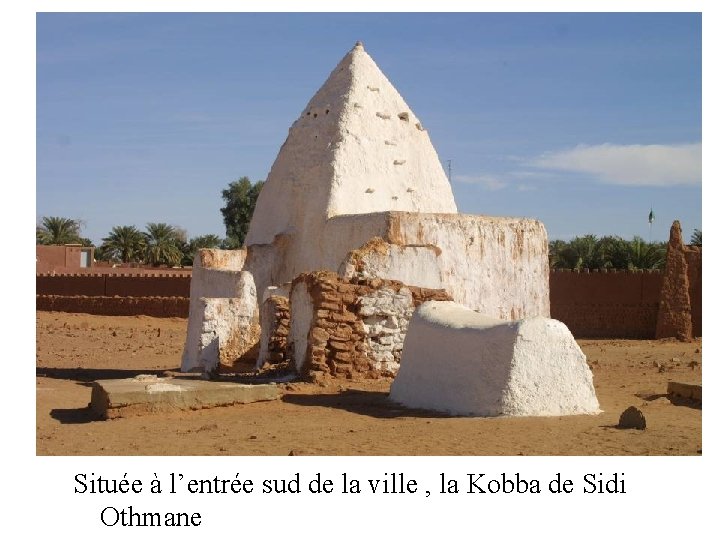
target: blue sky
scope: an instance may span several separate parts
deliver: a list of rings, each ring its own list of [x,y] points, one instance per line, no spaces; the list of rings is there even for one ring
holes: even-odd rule
[[[291,124],[348,49],[359,39],[424,124],[443,162],[452,160],[453,189],[460,211],[467,213],[535,217],[544,221],[551,239],[587,234],[649,237],[647,216],[652,205],[656,216],[651,238],[665,240],[672,220],[681,219],[687,240],[694,228],[701,228],[701,15],[680,13],[510,14],[130,14],[45,14],[37,15],[37,216],[58,215],[82,219],[85,235],[98,243],[113,226],[163,221],[185,228],[190,236],[212,233],[224,236],[220,191],[240,176],[264,180]]]

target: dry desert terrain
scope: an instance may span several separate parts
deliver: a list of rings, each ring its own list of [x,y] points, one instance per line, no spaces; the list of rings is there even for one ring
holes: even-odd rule
[[[701,382],[701,341],[578,340],[592,370],[598,399],[604,412],[598,415],[530,418],[461,418],[399,408],[387,399],[391,380],[340,380],[323,387],[300,382],[281,384],[284,396],[279,401],[99,421],[88,407],[92,380],[131,377],[144,373],[159,374],[178,370],[187,320],[144,317],[101,316],[53,312],[37,312],[36,445],[37,455],[289,455],[469,455],[701,455],[701,410],[699,404],[667,399],[667,381]],[[622,411],[632,404],[640,408],[647,419],[646,431],[616,429]]]

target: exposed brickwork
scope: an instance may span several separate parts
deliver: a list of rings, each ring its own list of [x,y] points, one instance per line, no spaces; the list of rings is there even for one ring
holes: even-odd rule
[[[289,358],[288,351],[288,338],[290,326],[290,303],[287,297],[275,295],[271,295],[266,301],[268,304],[268,308],[272,310],[273,315],[271,319],[272,326],[269,330],[268,349],[267,356],[265,361],[271,364],[276,364],[284,362]]]
[[[68,296],[36,295],[36,309],[43,311],[58,311],[76,313],[86,313],[100,315],[144,315],[156,317],[174,317],[187,318],[189,311],[189,298],[175,297],[134,297]]]
[[[371,316],[377,319],[373,324],[380,324],[379,314],[368,315],[366,311],[368,303],[365,299],[380,291],[387,291],[388,296],[408,290],[414,307],[427,300],[451,300],[446,291],[407,286],[397,281],[378,279],[341,279],[334,272],[322,272],[302,273],[292,281],[293,289],[301,283],[305,285],[312,302],[312,320],[308,334],[307,350],[300,374],[314,381],[328,376],[349,378],[360,377],[374,378],[391,375],[391,371],[383,368],[383,361],[376,358],[369,337],[366,317]]]

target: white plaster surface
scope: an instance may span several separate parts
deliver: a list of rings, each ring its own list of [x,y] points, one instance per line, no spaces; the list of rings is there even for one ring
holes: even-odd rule
[[[539,317],[511,322],[506,322],[481,315],[454,302],[439,302],[431,301],[421,305],[415,312],[409,326],[399,370],[390,390],[390,399],[406,406],[469,416],[550,416],[580,414],[594,414],[600,411],[585,356],[564,324],[558,321]]]
[[[205,307],[201,301],[202,298],[240,298],[249,304],[251,301],[257,310],[257,303],[254,279],[250,272],[239,270],[245,264],[245,250],[226,251],[219,254],[222,250],[200,250],[194,260],[190,291],[190,306],[186,339],[181,365],[181,371],[186,372],[204,366],[200,358],[201,342],[205,313]]]
[[[486,315],[504,320],[515,320],[539,316],[550,317],[549,290],[549,265],[546,229],[541,222],[533,219],[468,215],[422,214],[394,214],[388,235],[391,242],[406,245],[428,244],[437,246],[442,251],[437,260],[440,267],[441,285],[456,302]]]
[[[443,287],[439,256],[440,250],[433,246],[400,246],[392,244],[386,244],[386,252],[374,251],[367,252],[361,256],[361,268],[359,268],[347,258],[340,265],[338,272],[341,277],[350,278],[356,277],[371,278],[377,278],[397,280],[407,284],[428,288],[439,289]]]
[[[257,303],[254,288],[247,287],[241,296],[234,298],[201,298],[200,303],[203,307],[203,318],[199,340],[198,361],[204,372],[211,373],[217,368],[225,351],[234,355],[232,349],[241,344],[243,349],[251,348],[247,341],[255,335],[258,339],[256,328],[257,322]]]

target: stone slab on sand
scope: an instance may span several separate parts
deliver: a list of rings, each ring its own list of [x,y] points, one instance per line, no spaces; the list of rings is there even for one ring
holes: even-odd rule
[[[90,406],[101,418],[108,419],[180,410],[193,410],[279,399],[281,394],[276,384],[259,384],[253,385],[215,381],[209,381],[193,378],[159,378],[152,376],[141,376],[129,379],[95,380],[92,390]]]
[[[702,401],[702,386],[699,384],[692,384],[673,381],[669,381],[667,391],[668,395],[701,401]]]

